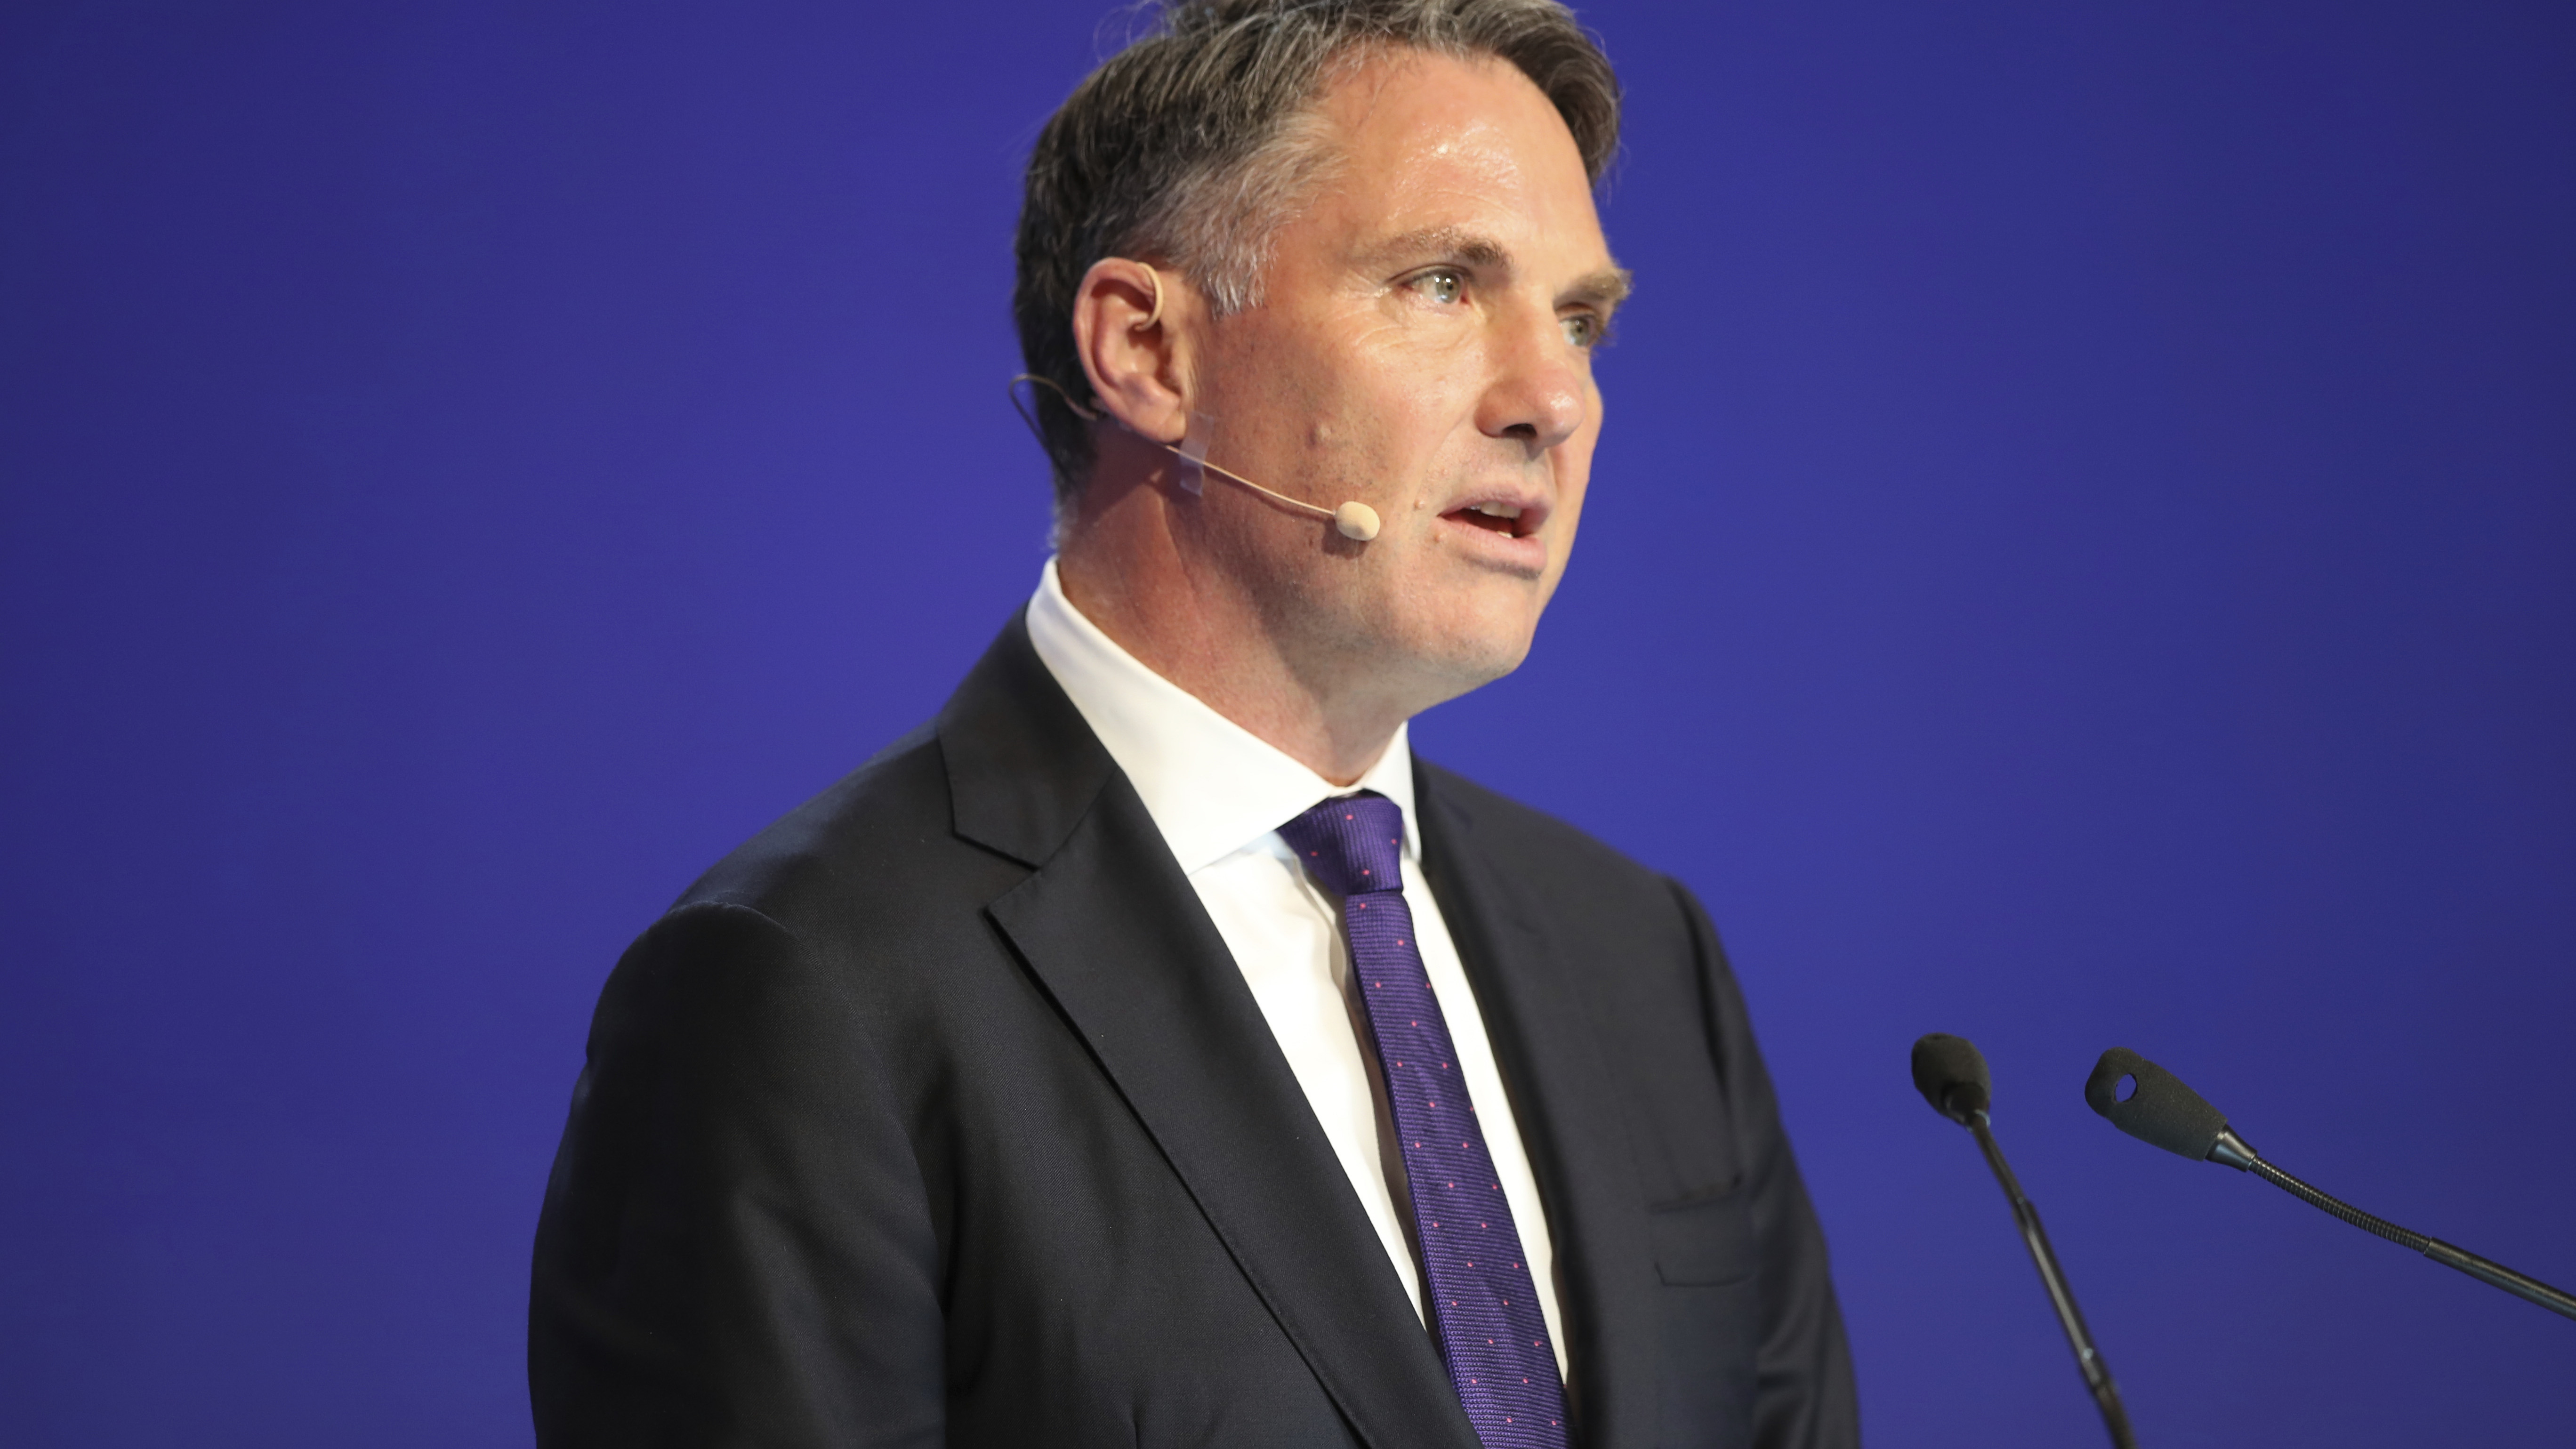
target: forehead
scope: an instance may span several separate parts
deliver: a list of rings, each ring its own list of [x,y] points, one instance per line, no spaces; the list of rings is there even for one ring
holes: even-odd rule
[[[1535,261],[1588,269],[1609,261],[1580,152],[1562,117],[1540,89],[1512,65],[1492,57],[1459,58],[1411,50],[1390,50],[1363,57],[1330,84],[1315,106],[1336,147],[1338,164],[1308,218],[1361,249],[1387,236],[1444,227],[1471,227],[1494,235]]]

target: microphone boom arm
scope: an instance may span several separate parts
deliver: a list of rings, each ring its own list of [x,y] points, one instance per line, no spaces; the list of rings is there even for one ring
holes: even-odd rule
[[[2256,1156],[2243,1168],[2306,1202],[2346,1222],[2567,1317],[2576,1318],[2576,1297],[2483,1257],[2371,1215],[2320,1190]]]

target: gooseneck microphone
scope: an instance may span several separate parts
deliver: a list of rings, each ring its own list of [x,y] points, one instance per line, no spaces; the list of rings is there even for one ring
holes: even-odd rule
[[[2233,1129],[2224,1115],[2168,1071],[2129,1049],[2116,1048],[2104,1052],[2084,1086],[2084,1096],[2091,1108],[2128,1134],[2195,1161],[2209,1161],[2255,1174],[2333,1216],[2571,1318],[2576,1318],[2576,1297],[2449,1244],[2377,1218],[2335,1198],[2263,1160]],[[2124,1098],[2119,1091],[2124,1082],[2134,1089]]]
[[[1911,1065],[1915,1086],[1938,1113],[1970,1129],[2011,1204],[2014,1217],[2071,1347],[2084,1382],[2096,1402],[2116,1449],[2136,1449],[2136,1440],[2107,1364],[2094,1344],[2035,1209],[2022,1190],[1990,1128],[1991,1077],[1980,1052],[1965,1038],[1934,1032],[1919,1039],[1912,1048]]]

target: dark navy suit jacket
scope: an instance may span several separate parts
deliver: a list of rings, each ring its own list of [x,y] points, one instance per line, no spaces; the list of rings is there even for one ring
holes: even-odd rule
[[[1370,1446],[1374,1449],[1477,1449],[1441,1362],[1230,955],[1133,790],[1012,622],[938,718],[722,861],[629,949],[605,987],[536,1239],[528,1358],[541,1446]],[[1556,1248],[1577,1444],[1589,1449],[1850,1446],[1858,1439],[1850,1365],[1821,1240],[1737,991],[1711,926],[1690,893],[1562,824],[1428,765],[1417,767],[1426,875],[1463,956],[1527,1145]]]

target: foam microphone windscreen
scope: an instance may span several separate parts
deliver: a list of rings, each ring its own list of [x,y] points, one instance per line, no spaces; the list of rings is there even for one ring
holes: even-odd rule
[[[2113,1048],[2103,1054],[2085,1085],[2085,1100],[2094,1110],[2130,1135],[2196,1161],[2207,1160],[2219,1136],[2228,1126],[2225,1116],[2172,1074],[2127,1048]],[[2136,1090],[2125,1100],[2118,1099],[2117,1088],[2122,1078],[2134,1078]]]
[[[1930,1033],[1917,1040],[1912,1050],[1911,1063],[1914,1084],[1936,1111],[1963,1124],[1972,1114],[1989,1109],[1991,1101],[1991,1076],[1979,1050],[1964,1038],[1942,1033]]]

